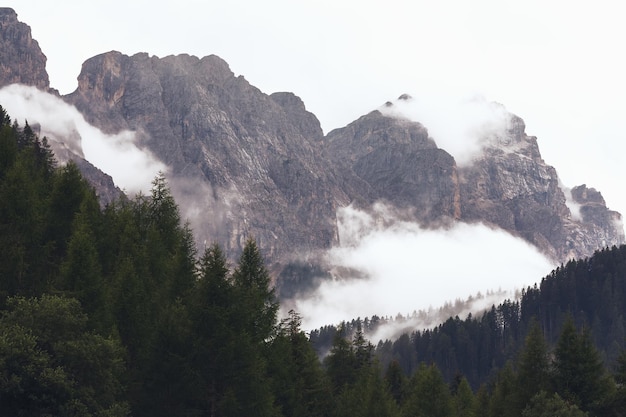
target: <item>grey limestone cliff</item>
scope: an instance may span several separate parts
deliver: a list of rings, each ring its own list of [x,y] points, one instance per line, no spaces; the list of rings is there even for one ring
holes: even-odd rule
[[[46,70],[47,57],[43,53],[37,41],[32,38],[31,29],[28,25],[19,21],[17,13],[11,8],[0,8],[0,88],[13,84],[18,84],[35,87],[40,90],[56,95],[59,93],[50,87],[48,74]],[[81,152],[66,146],[63,138],[50,138],[49,143],[58,161],[64,163],[70,160],[74,161],[81,170],[84,176],[95,189],[102,204],[106,204],[118,198],[123,193],[114,184],[112,178],[85,160]],[[32,127],[39,130],[35,123]],[[21,124],[25,122],[21,120],[17,122]]]
[[[536,138],[526,134],[523,119],[511,114],[506,130],[487,140],[480,156],[470,164],[458,165],[453,156],[439,147],[420,123],[373,111],[343,128],[335,130],[324,136],[316,117],[307,111],[301,100],[291,93],[264,94],[241,77],[235,76],[224,61],[215,56],[200,58],[184,55],[161,58],[140,54],[130,57],[117,52],[110,52],[90,59],[83,66],[77,90],[65,99],[77,106],[90,122],[110,133],[126,128],[140,133],[142,145],[150,149],[173,170],[175,176],[205,180],[222,205],[228,205],[228,214],[220,219],[224,227],[207,231],[205,238],[219,241],[231,252],[236,252],[245,236],[254,235],[271,260],[279,264],[285,262],[291,254],[326,249],[337,243],[336,209],[351,203],[365,210],[380,200],[409,214],[410,219],[430,228],[445,226],[455,221],[480,222],[503,229],[526,240],[556,261],[587,256],[600,247],[625,242],[620,214],[609,210],[592,189],[574,189],[572,195],[581,207],[581,217],[570,211],[555,169],[542,160]]]
[[[0,8],[0,86],[16,83],[33,86],[46,91],[49,91],[49,78],[45,68],[47,58],[41,50],[37,41],[32,38],[30,26],[18,21],[16,12],[10,8]]]
[[[90,122],[108,132],[129,129],[139,133],[140,145],[148,148],[171,169],[176,182],[201,180],[210,185],[216,204],[227,208],[228,214],[219,220],[224,223],[219,229],[208,227],[200,239],[219,242],[230,252],[237,252],[247,236],[254,236],[268,255],[274,260],[283,259],[292,251],[312,251],[329,247],[337,241],[334,217],[338,205],[348,203],[349,197],[337,186],[333,168],[319,157],[322,132],[318,119],[306,110],[301,100],[291,93],[265,94],[251,85],[242,77],[235,76],[224,61],[215,56],[200,58],[187,55],[170,56],[163,58],[140,54],[130,57],[117,52],[111,52],[91,58],[83,65],[77,90],[66,98],[78,108]],[[215,221],[209,217],[204,222]]]
[[[553,259],[561,261],[589,256],[599,248],[624,242],[624,233],[620,215],[608,209],[603,200],[597,199],[593,209],[588,205],[590,215],[577,218],[569,208],[555,168],[545,163],[540,154],[536,137],[526,135],[523,119],[511,114],[508,129],[483,149],[482,155],[471,164],[460,169],[462,219],[466,221],[481,221],[493,224],[527,240]]]

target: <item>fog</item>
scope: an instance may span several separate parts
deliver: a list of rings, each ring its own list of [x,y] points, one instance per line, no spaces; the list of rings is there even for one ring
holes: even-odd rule
[[[295,308],[302,314],[304,327],[311,329],[360,317],[401,315],[412,317],[409,322],[395,323],[380,329],[380,333],[388,336],[397,332],[399,327],[410,326],[417,328],[432,324],[441,317],[438,307],[464,299],[477,292],[498,294],[488,299],[475,300],[463,311],[454,312],[462,315],[478,311],[513,295],[515,291],[537,282],[557,266],[527,242],[504,231],[481,224],[458,223],[433,230],[407,220],[411,217],[379,202],[365,212],[350,206],[337,210],[340,244],[327,254],[327,260],[334,272],[334,279],[322,283],[314,293],[295,302]],[[380,107],[379,111],[388,116],[408,119],[422,123],[439,147],[453,155],[458,165],[469,164],[482,153],[483,147],[504,136],[511,117],[505,107],[474,94],[425,94],[415,97],[405,95]],[[417,310],[432,311],[434,316],[412,315]],[[570,206],[576,212],[570,197]]]
[[[379,109],[383,114],[393,117],[404,118],[421,123],[428,129],[429,134],[435,141],[440,149],[444,149],[454,157],[458,165],[470,164],[474,158],[480,155],[483,148],[509,127],[510,115],[502,105],[488,101],[482,96],[475,94],[452,94],[439,92],[435,94],[423,93],[415,97],[404,95],[400,98],[383,106]]]
[[[524,241],[505,232],[480,224],[457,223],[448,229],[426,230],[417,224],[393,218],[391,208],[378,204],[369,213],[349,206],[338,210],[340,244],[328,252],[328,262],[335,270],[335,279],[323,282],[314,293],[295,302],[294,307],[302,315],[304,328],[311,329],[359,317],[380,316],[411,315],[413,311],[439,307],[479,292],[500,291],[513,292],[533,284],[549,273],[556,265]]]
[[[224,245],[231,241],[233,224],[237,222],[238,217],[243,215],[241,211],[242,200],[240,195],[235,189],[226,189],[213,186],[204,179],[191,177],[178,177],[170,174],[168,181],[172,194],[179,208],[182,220],[188,223],[193,232],[199,256],[201,256],[206,247],[216,242],[220,244],[224,250],[229,249]]]
[[[46,136],[53,145],[70,150],[79,156],[83,157],[95,166],[112,177],[116,185],[128,192],[133,193],[141,191],[146,192],[150,189],[152,181],[159,171],[167,173],[167,167],[154,156],[149,150],[140,148],[136,145],[134,132],[124,131],[109,136],[88,123],[76,108],[57,97],[29,86],[14,84],[0,89],[0,103],[12,118],[22,126],[27,122],[31,125],[41,124],[40,136]]]

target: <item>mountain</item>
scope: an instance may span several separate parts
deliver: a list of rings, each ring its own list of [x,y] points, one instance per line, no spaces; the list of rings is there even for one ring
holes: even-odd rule
[[[289,92],[267,95],[252,86],[242,77],[236,77],[223,60],[215,56],[201,58],[185,55],[160,58],[139,54],[129,57],[117,52],[110,52],[90,59],[83,65],[77,90],[65,98],[75,105],[93,125],[111,133],[124,129],[139,132],[138,143],[149,149],[170,168],[173,182],[200,183],[210,186],[215,211],[222,213],[219,230],[205,230],[206,217],[193,225],[200,238],[219,241],[228,252],[238,252],[247,235],[254,235],[267,255],[276,260],[285,258],[294,247],[303,252],[329,247],[338,241],[333,218],[337,207],[349,203],[349,197],[339,185],[332,166],[318,156],[323,134],[317,118],[306,110],[301,100]],[[186,200],[190,197],[187,191],[179,200]]]
[[[18,21],[16,12],[10,8],[0,8],[0,85],[6,85],[16,83],[34,86],[43,90],[49,90],[49,78],[45,68],[47,58],[42,52],[37,41],[32,39],[30,26]]]
[[[521,118],[511,114],[508,130],[486,146],[481,157],[471,165],[460,169],[462,221],[486,221],[520,236],[535,245],[552,258],[562,261],[590,256],[597,249],[625,242],[620,213],[608,210],[600,193],[583,185],[571,189],[572,200],[568,202],[565,193],[569,191],[562,188],[555,168],[546,164],[541,157],[536,137],[525,134],[525,124]],[[581,213],[571,212],[577,207]]]
[[[413,219],[428,227],[437,227],[454,221],[481,222],[505,230],[530,242],[552,259],[562,262],[591,255],[596,249],[625,242],[620,213],[608,209],[600,193],[583,185],[571,189],[572,203],[568,202],[555,168],[545,163],[541,156],[536,137],[527,136],[522,118],[504,111],[507,127],[496,135],[483,138],[483,148],[470,164],[458,164],[452,156],[438,147],[423,125],[403,118],[392,118],[377,110],[360,118],[346,127],[332,131],[327,136],[327,157],[344,170],[345,177],[356,176],[365,183],[360,196],[368,206],[381,199],[398,208],[411,210]],[[400,101],[412,100],[408,95],[402,95]],[[580,213],[572,213],[570,206],[579,208]],[[385,107],[395,106],[390,102]]]
[[[376,110],[325,136],[315,115],[307,111],[301,99],[291,93],[266,94],[229,69],[228,64],[217,56],[198,57],[182,55],[161,58],[142,53],[129,56],[113,50],[86,60],[80,73],[76,90],[62,99],[78,108],[87,121],[108,134],[126,130],[135,132],[138,146],[149,150],[169,168],[170,183],[184,216],[190,219],[198,243],[217,241],[231,257],[239,253],[248,236],[254,236],[276,272],[295,262],[316,264],[319,254],[339,243],[336,210],[351,204],[366,211],[379,200],[397,209],[406,220],[418,222],[425,228],[447,227],[455,222],[481,222],[525,239],[557,262],[587,256],[599,248],[624,243],[621,215],[608,209],[599,191],[582,185],[569,191],[561,187],[556,170],[542,160],[536,138],[526,134],[523,119],[508,113],[507,128],[487,140],[479,156],[470,164],[460,164],[429,135],[428,126]],[[18,82],[49,90],[44,57],[25,24],[18,22],[14,10],[0,9],[3,75],[0,86]],[[27,56],[28,65],[15,65]]]
[[[16,12],[11,8],[0,8],[0,87],[17,83],[28,86],[32,86],[49,93],[58,96],[58,91],[50,88],[48,75],[45,67],[47,58],[41,50],[37,41],[32,38],[30,27],[26,24],[18,21]],[[122,191],[115,185],[110,175],[104,173],[84,158],[82,151],[66,144],[69,138],[55,137],[49,137],[49,143],[59,161],[64,163],[72,159],[79,167],[83,175],[95,188],[103,206],[114,201],[123,195]],[[31,127],[40,135],[40,126],[34,123]]]

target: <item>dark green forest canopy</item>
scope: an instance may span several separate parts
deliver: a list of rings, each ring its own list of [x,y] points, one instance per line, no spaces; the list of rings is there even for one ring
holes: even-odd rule
[[[197,254],[191,230],[185,225],[163,174],[154,179],[151,194],[119,200],[102,209],[95,193],[72,162],[58,167],[45,139],[38,138],[27,124],[20,128],[0,106],[0,415],[25,416],[400,416],[470,416],[617,415],[626,408],[626,360],[623,317],[626,310],[626,247],[603,249],[589,259],[573,261],[552,272],[539,285],[525,290],[520,300],[508,300],[477,317],[450,318],[435,328],[417,331],[373,346],[363,335],[377,320],[354,321],[305,334],[297,311],[278,321],[278,302],[260,251],[253,238],[247,241],[238,261],[231,267],[217,244]],[[328,352],[321,361],[314,348],[326,337]]]

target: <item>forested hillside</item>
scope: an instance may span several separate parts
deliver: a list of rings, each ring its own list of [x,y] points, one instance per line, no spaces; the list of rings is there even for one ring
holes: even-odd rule
[[[423,362],[437,364],[447,380],[452,380],[459,371],[476,387],[489,378],[520,350],[533,320],[538,320],[547,343],[552,346],[557,342],[565,322],[571,318],[578,329],[584,329],[590,339],[598,349],[604,363],[613,366],[626,341],[624,318],[626,314],[626,246],[601,249],[592,257],[580,260],[573,260],[557,268],[541,280],[540,284],[523,290],[518,300],[506,300],[498,305],[494,305],[482,314],[461,318],[457,316],[449,318],[435,328],[421,329],[405,334],[393,341],[379,341],[375,352],[384,365],[398,359],[405,373],[410,374]],[[344,333],[351,336],[360,325],[366,334],[372,334],[383,325],[397,325],[403,318],[383,318],[375,316],[371,318],[353,320],[342,324]],[[329,349],[338,326],[328,325],[311,333],[311,338],[318,353],[322,354]]]
[[[58,167],[45,139],[38,138],[27,123],[19,127],[0,107],[0,416],[466,416],[623,415],[626,408],[626,359],[623,323],[626,289],[626,248],[607,249],[584,261],[573,261],[544,279],[539,287],[526,289],[520,301],[508,301],[479,317],[453,318],[436,327],[372,346],[365,338],[359,321],[345,338],[348,328],[333,332],[329,353],[320,361],[308,336],[301,329],[297,311],[278,322],[278,303],[261,252],[252,238],[246,242],[236,265],[229,265],[220,247],[212,244],[197,253],[190,228],[185,225],[163,175],[155,177],[150,194],[116,201],[102,210],[94,192],[72,163]]]

